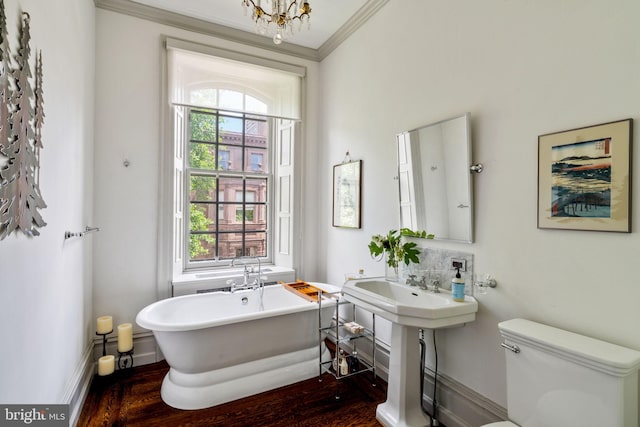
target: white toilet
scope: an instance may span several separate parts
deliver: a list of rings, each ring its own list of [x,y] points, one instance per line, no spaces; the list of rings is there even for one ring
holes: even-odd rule
[[[506,354],[507,398],[508,421],[488,424],[484,427],[638,427],[638,370],[640,366],[640,352],[545,325],[522,319],[513,319],[499,324]]]

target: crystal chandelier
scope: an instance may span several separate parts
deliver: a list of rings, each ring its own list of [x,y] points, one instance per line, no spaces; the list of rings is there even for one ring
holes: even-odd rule
[[[309,29],[310,23],[309,19],[311,10],[309,2],[293,0],[255,0],[242,0],[242,4],[245,9],[245,16],[249,8],[251,8],[252,18],[256,24],[256,32],[263,35],[270,33],[274,33],[273,40],[275,44],[281,44],[286,37],[293,34],[294,21],[299,20],[298,31],[305,20]],[[264,3],[269,6],[270,13],[261,5]],[[270,26],[269,24],[275,24],[275,28]]]

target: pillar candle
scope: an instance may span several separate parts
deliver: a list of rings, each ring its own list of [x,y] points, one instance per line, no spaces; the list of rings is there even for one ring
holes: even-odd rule
[[[96,329],[98,334],[107,334],[113,331],[113,323],[112,316],[102,316],[97,318],[97,325]]]
[[[113,355],[106,355],[108,356],[103,356],[99,358],[98,363],[98,375],[103,376],[109,375],[113,373],[115,369],[115,359]]]
[[[122,353],[130,351],[133,347],[132,328],[132,323],[126,323],[118,325],[118,351]]]

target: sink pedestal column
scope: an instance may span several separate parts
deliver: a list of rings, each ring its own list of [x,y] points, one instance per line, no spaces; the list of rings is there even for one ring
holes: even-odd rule
[[[419,328],[401,325],[394,322],[392,325],[391,350],[389,364],[389,373],[387,395],[387,401],[377,406],[376,417],[385,427],[421,427],[429,425],[428,417],[424,415],[421,408],[420,383],[423,378],[420,368],[419,345],[418,334]]]

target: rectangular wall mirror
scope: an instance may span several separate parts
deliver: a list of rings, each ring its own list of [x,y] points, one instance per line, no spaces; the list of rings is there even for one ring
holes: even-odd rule
[[[463,115],[397,134],[399,191],[400,197],[400,226],[415,230],[424,230],[435,235],[435,239],[473,243],[473,209],[471,161],[470,113]]]

